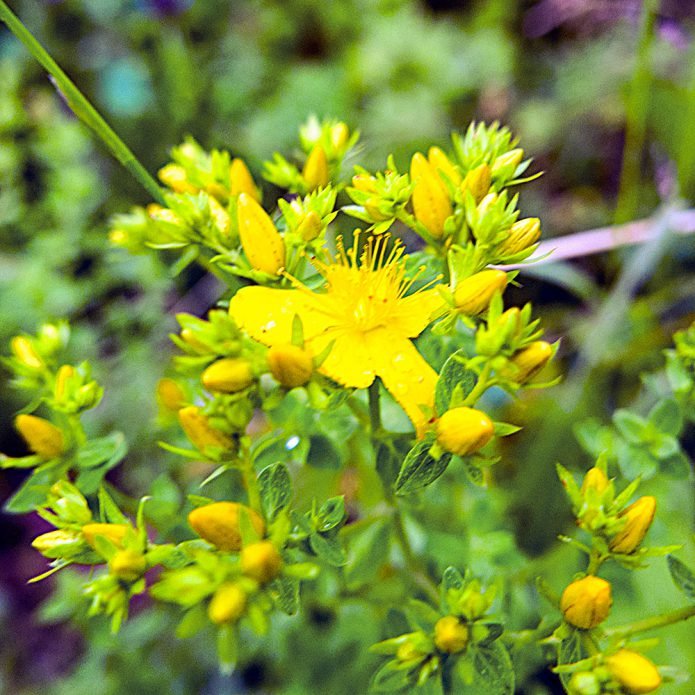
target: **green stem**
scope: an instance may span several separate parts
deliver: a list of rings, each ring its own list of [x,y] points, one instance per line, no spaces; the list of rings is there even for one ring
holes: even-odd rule
[[[633,622],[620,627],[605,630],[606,637],[616,638],[623,638],[646,631],[666,626],[682,621],[687,620],[695,616],[695,605],[691,605],[674,611]]]
[[[254,468],[253,463],[248,451],[244,449],[241,453],[239,469],[242,475],[244,486],[247,492],[249,505],[251,508],[262,513],[261,499],[257,476]]]
[[[600,552],[596,550],[592,550],[590,556],[589,560],[589,564],[587,568],[587,575],[596,575],[597,572],[601,565],[607,558],[600,553]]]
[[[496,383],[493,379],[490,379],[490,375],[492,368],[489,362],[485,364],[485,365],[474,387],[465,399],[462,405],[469,407],[473,406],[486,390]]]
[[[38,41],[4,2],[0,0],[0,18],[51,76],[55,85],[60,91],[75,115],[97,135],[116,158],[136,179],[159,204],[166,205],[161,188],[130,150]]]
[[[379,388],[379,383],[376,379],[368,388],[369,408],[369,412],[372,434],[372,438],[376,439],[381,432],[382,428],[382,425],[380,413],[380,405],[379,401],[380,397]]]

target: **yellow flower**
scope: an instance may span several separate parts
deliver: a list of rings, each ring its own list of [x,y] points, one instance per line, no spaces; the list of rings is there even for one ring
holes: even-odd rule
[[[610,583],[596,576],[590,575],[572,582],[565,589],[561,597],[560,607],[567,622],[581,629],[591,629],[597,626],[607,618],[612,604],[612,595]]]
[[[457,617],[449,615],[439,619],[435,625],[434,632],[434,643],[439,650],[446,653],[457,653],[463,651],[467,646],[469,639],[469,632],[467,626],[460,621]]]
[[[346,251],[339,240],[337,257],[314,262],[325,280],[325,292],[315,292],[295,280],[296,289],[284,290],[256,286],[241,289],[230,302],[230,312],[235,321],[255,339],[269,347],[291,343],[294,316],[301,318],[306,349],[317,356],[330,346],[330,352],[317,370],[347,388],[368,388],[377,376],[406,412],[421,436],[433,407],[437,374],[418,352],[410,341],[425,329],[443,303],[436,289],[421,289],[405,297],[414,280],[405,276],[403,248],[399,243],[387,254],[387,235],[369,239],[358,261],[359,236],[356,232],[354,246]]]

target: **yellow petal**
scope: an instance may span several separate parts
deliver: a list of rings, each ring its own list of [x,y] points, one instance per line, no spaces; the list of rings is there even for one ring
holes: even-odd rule
[[[409,340],[404,339],[402,335],[388,328],[381,328],[367,333],[367,339],[376,375],[381,378],[386,388],[403,408],[415,427],[418,438],[423,436],[432,414],[426,411],[434,409],[434,395],[438,374],[425,360]]]
[[[366,388],[373,382],[375,375],[372,356],[364,332],[335,329],[323,332],[306,342],[315,355],[320,354],[329,344],[334,343],[327,357],[317,370],[344,386],[351,388]]]
[[[444,307],[444,302],[439,292],[435,288],[415,293],[399,300],[397,308],[394,312],[393,321],[389,326],[400,335],[410,337],[416,337],[430,324],[434,315]]]

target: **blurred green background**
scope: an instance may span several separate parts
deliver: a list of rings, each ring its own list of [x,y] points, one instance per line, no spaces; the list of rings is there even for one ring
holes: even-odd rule
[[[446,147],[451,129],[465,130],[470,120],[500,120],[514,131],[544,177],[521,190],[523,215],[541,217],[546,238],[647,216],[666,206],[691,206],[695,191],[695,2],[595,2],[483,0],[347,0],[338,3],[195,0],[15,0],[9,4],[153,173],[167,161],[167,151],[190,133],[206,148],[224,148],[247,160],[255,174],[274,150],[291,153],[298,125],[310,115],[337,117],[361,131],[360,164],[380,168],[391,151],[403,168],[414,151],[435,144]],[[97,375],[110,387],[93,427],[106,431],[117,423],[131,441],[131,453],[118,483],[135,496],[154,484],[164,466],[151,432],[154,384],[164,371],[174,310],[201,314],[216,300],[216,285],[194,269],[171,279],[166,256],[131,256],[106,244],[107,218],[149,198],[70,114],[37,64],[6,29],[0,27],[0,344],[46,320],[67,317],[74,325],[73,357],[98,359]],[[581,470],[589,464],[573,435],[573,426],[588,414],[607,422],[613,409],[635,402],[644,370],[659,370],[673,332],[695,319],[695,243],[682,235],[643,247],[538,267],[509,292],[509,303],[533,301],[551,338],[564,337],[558,365],[568,375],[563,385],[515,404],[509,418],[524,424],[527,435],[516,436],[499,469],[500,493],[509,509],[507,533],[532,557],[544,553],[570,519],[552,469],[556,461]],[[173,640],[174,617],[166,611],[142,612],[114,639],[101,621],[86,620],[76,580],[69,576],[26,587],[25,580],[42,569],[43,561],[29,546],[37,521],[3,515],[0,537],[0,690],[9,693],[179,693],[274,692],[283,687],[283,671],[339,624],[365,623],[359,605],[309,610],[303,628],[288,624],[277,634],[276,663],[268,663],[260,650],[231,681],[216,676],[214,654],[204,642]],[[693,489],[689,481],[654,480],[644,486],[667,502],[654,530],[654,543],[687,542],[684,558],[693,560]],[[313,683],[309,655],[296,692],[340,693],[345,686],[336,670],[352,658],[361,674],[364,646],[382,636],[351,627],[332,646],[335,658]],[[631,591],[631,614],[681,605],[662,561],[654,561]],[[695,672],[694,629],[686,624],[669,633],[668,645],[651,656]],[[531,664],[522,693],[560,693],[554,679]],[[575,556],[561,549],[545,555],[539,573],[567,575]],[[17,456],[23,448],[5,416],[0,424],[0,450]],[[1,375],[0,410],[8,415],[23,405]],[[0,475],[0,500],[9,496],[22,476],[4,470]],[[37,607],[57,586],[58,600]],[[684,684],[663,692],[693,692]],[[684,445],[692,456],[692,430]]]

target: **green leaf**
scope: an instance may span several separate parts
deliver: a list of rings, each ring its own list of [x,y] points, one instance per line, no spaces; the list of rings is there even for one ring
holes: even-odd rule
[[[427,633],[432,631],[435,624],[440,618],[440,613],[425,602],[415,599],[410,599],[408,602],[404,612],[409,623],[413,630],[421,630]]]
[[[667,560],[670,573],[673,580],[676,585],[691,601],[695,601],[695,574],[682,562],[672,555],[668,555]]]
[[[595,418],[589,418],[578,423],[574,427],[574,434],[581,447],[593,457],[597,457],[604,451],[612,451],[615,437],[615,434],[611,428],[603,425]]]
[[[676,479],[684,479],[689,477],[691,469],[691,464],[689,458],[684,452],[680,450],[671,456],[660,461],[660,468],[662,473]]]
[[[520,431],[522,427],[509,423],[496,421],[494,423],[494,432],[496,436],[505,437],[516,433]]]
[[[683,425],[683,415],[680,407],[676,400],[672,398],[665,398],[659,402],[653,407],[648,416],[649,421],[659,430],[664,433],[676,437],[680,432]]]
[[[556,472],[561,483],[573,506],[573,507],[578,508],[582,503],[582,496],[573,475],[563,466],[557,462],[556,467]]]
[[[352,525],[349,529],[351,533],[348,542],[348,555],[347,564],[344,570],[345,581],[348,588],[353,590],[370,583],[375,580],[381,567],[388,561],[388,552],[390,541],[390,523],[383,519],[380,519],[356,529],[356,525]],[[346,530],[343,534],[347,536]]]
[[[379,441],[375,445],[375,467],[383,485],[386,490],[391,490],[396,480],[399,470],[400,462],[400,458],[393,444]]]
[[[299,581],[293,578],[280,576],[273,581],[269,586],[270,591],[279,608],[288,615],[292,615],[296,614],[299,608]]]
[[[83,469],[87,469],[99,467],[103,465],[107,470],[115,466],[126,456],[128,449],[127,442],[122,432],[113,432],[105,437],[89,440],[78,452],[76,458],[78,468]]]
[[[470,648],[465,658],[460,659],[456,665],[452,674],[457,682],[452,692],[462,695],[513,695],[515,679],[513,665],[508,652],[501,642],[497,641],[487,646],[475,646]]]
[[[327,499],[319,510],[317,517],[317,531],[324,532],[336,528],[344,521],[346,514],[345,509],[344,498],[342,495]]]
[[[370,684],[369,690],[376,693],[391,692],[397,692],[403,689],[407,686],[413,685],[415,669],[404,669],[401,664],[394,659],[387,662],[380,667],[374,675]]]
[[[445,570],[442,576],[442,587],[444,591],[448,591],[450,589],[462,589],[464,584],[464,580],[463,576],[458,569],[452,566],[448,566]]]
[[[56,480],[60,476],[60,472],[53,469],[37,469],[20,487],[6,503],[4,509],[10,513],[27,513],[44,504],[51,486]]]
[[[230,624],[226,624],[219,627],[217,637],[217,651],[220,669],[223,674],[228,675],[232,673],[236,665],[238,654],[238,647],[237,638],[234,626]]]
[[[456,389],[458,399],[463,400],[473,389],[477,381],[477,375],[463,365],[466,358],[465,350],[458,350],[447,359],[442,368],[435,390],[435,410],[440,414],[446,412],[452,405],[452,398]]]
[[[180,639],[192,637],[196,634],[208,624],[208,618],[205,610],[202,604],[198,604],[186,612],[184,616],[177,626],[175,632],[175,636]]]
[[[643,479],[649,479],[655,474],[659,466],[659,461],[650,453],[649,449],[643,446],[631,445],[624,441],[619,439],[616,448],[616,455],[619,468],[624,477],[628,479],[633,479],[639,476]]]
[[[648,423],[642,418],[629,410],[623,409],[619,409],[614,412],[613,417],[613,421],[620,434],[629,442],[633,444],[641,444],[648,436]]]
[[[395,486],[396,494],[405,495],[423,488],[432,483],[444,473],[451,459],[451,453],[443,452],[436,458],[432,453],[432,446],[434,442],[434,435],[430,434],[416,444],[408,453],[404,461]]]
[[[287,506],[291,498],[292,493],[291,486],[291,481],[288,469],[283,463],[275,463],[263,469],[260,473],[258,479],[262,504],[265,515],[269,521],[273,521],[277,516],[279,512]]]
[[[317,556],[329,564],[336,567],[343,566],[347,561],[347,557],[340,541],[337,537],[331,537],[323,535],[319,533],[312,533],[309,537],[309,543],[312,550]]]
[[[98,495],[100,514],[101,520],[106,523],[110,523],[129,524],[129,521],[103,487],[100,487],[98,491]]]
[[[467,476],[470,482],[479,487],[486,487],[486,483],[484,473],[480,466],[477,465],[472,457],[466,457],[461,459]]]
[[[583,656],[581,645],[581,639],[579,631],[570,628],[570,632],[568,636],[560,641],[558,648],[558,665],[573,663],[581,660]],[[572,675],[571,673],[566,673],[560,672],[559,675],[562,682],[566,688]]]

